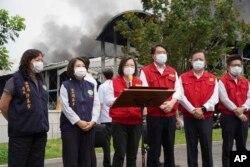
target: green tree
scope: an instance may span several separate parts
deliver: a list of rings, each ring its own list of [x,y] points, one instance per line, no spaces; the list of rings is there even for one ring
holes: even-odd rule
[[[236,47],[244,47],[250,38],[250,25],[244,22],[239,16],[239,2],[235,3],[231,0],[171,0],[171,4],[166,0],[142,0],[143,7],[144,11],[150,13],[149,16],[143,19],[132,13],[125,15],[123,20],[118,22],[115,28],[118,31],[128,40],[131,45],[135,47],[136,51],[130,52],[128,53],[137,57],[140,63],[145,64],[149,63],[151,61],[151,57],[149,54],[149,50],[155,43],[161,43],[167,46],[170,53],[169,54],[168,64],[173,66],[180,72],[187,70],[189,68],[188,64],[188,60],[191,54],[194,50],[205,49],[207,53],[209,64],[214,64],[226,54]]]
[[[11,64],[12,64],[9,60],[9,58],[8,51],[4,45],[8,43],[8,39],[9,40],[15,41],[15,38],[19,37],[19,32],[25,29],[24,18],[21,17],[17,15],[15,16],[9,16],[8,10],[0,9],[0,70],[10,70]]]

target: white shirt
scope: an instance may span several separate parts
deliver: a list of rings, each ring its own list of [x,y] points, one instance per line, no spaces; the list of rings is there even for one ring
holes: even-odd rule
[[[212,96],[208,99],[208,101],[204,104],[203,105],[207,110],[208,111],[213,111],[215,110],[215,106],[218,102],[219,101],[218,94],[218,83],[216,79],[215,84],[215,85]],[[195,108],[189,101],[185,95],[183,86],[181,76],[179,79],[180,86],[181,98],[179,101],[179,102],[188,112],[193,113],[193,112]],[[198,77],[195,75],[198,79],[200,77]]]
[[[94,78],[93,76],[88,73],[87,73],[85,77],[84,76],[84,80],[88,81],[94,84],[94,88],[97,92],[97,82]]]
[[[65,88],[63,84],[62,85],[60,89],[60,100],[62,107],[62,111],[66,117],[71,123],[73,125],[79,121],[80,119],[80,118],[73,110],[70,106],[69,103],[68,93],[66,88]],[[96,90],[94,88],[94,99],[92,111],[92,117],[91,121],[95,122],[99,119],[100,113],[100,104],[98,94]]]
[[[176,78],[175,85],[175,89],[174,87],[175,92],[172,97],[176,99],[180,99],[181,98],[180,89],[180,85],[178,80],[178,76],[176,72],[175,76]],[[142,81],[143,86],[147,86],[147,87],[149,86],[147,81],[146,76],[143,70],[141,70],[140,74],[140,78]],[[161,68],[154,63],[154,64],[159,72],[161,73],[159,74],[163,74],[165,67],[163,68]]]
[[[104,104],[108,106],[109,107],[111,107],[115,100],[116,100],[116,96],[115,98],[114,94],[113,81],[111,81],[111,83],[107,85],[106,90],[106,96],[104,102]]]
[[[107,80],[99,86],[98,93],[100,102],[102,106],[101,109],[100,118],[98,122],[104,123],[111,122],[112,122],[112,118],[109,115],[109,111],[110,107],[106,105],[105,101],[107,100],[108,94],[107,95],[108,91],[106,90],[110,89],[111,86],[112,88],[112,80]]]
[[[236,108],[237,110],[237,106],[229,99],[225,86],[221,80],[219,80],[219,96],[220,100],[225,107],[229,110],[233,112]],[[245,107],[248,110],[250,107],[250,85],[249,88],[247,95],[247,99],[246,102],[241,106]],[[236,83],[237,85],[237,78],[233,78]],[[239,107],[241,107],[240,105]]]

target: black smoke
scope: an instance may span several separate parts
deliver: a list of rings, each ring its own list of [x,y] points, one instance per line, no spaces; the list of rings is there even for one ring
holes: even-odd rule
[[[85,24],[73,27],[69,25],[59,25],[57,22],[57,18],[52,18],[44,23],[41,38],[37,39],[33,46],[38,49],[42,50],[45,55],[45,63],[53,63],[71,59],[72,58],[78,56],[93,57],[97,57],[101,56],[101,46],[100,41],[96,41],[96,38],[102,30],[106,23],[110,20],[117,14],[121,12],[115,12],[117,1],[113,0],[100,0],[96,1],[90,0],[68,0],[67,2],[73,7],[81,12]],[[106,49],[107,55],[114,55],[113,45],[106,43]],[[82,29],[87,30],[88,33],[82,34]]]

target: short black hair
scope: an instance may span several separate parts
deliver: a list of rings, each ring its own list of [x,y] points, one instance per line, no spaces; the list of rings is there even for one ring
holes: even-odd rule
[[[103,70],[102,73],[106,79],[112,79],[113,77],[113,70],[111,68],[107,68]]]
[[[191,53],[190,58],[193,58],[193,55],[199,53],[203,53],[206,58],[206,51],[203,49],[195,49],[197,50],[193,50]]]
[[[162,44],[157,44],[151,48],[151,52],[149,53],[154,54],[155,52],[157,47],[161,47],[165,49],[167,53],[168,51],[167,47]]]
[[[129,56],[122,58],[122,60],[120,62],[118,69],[118,73],[121,77],[122,76],[124,75],[123,70],[123,68],[128,60],[132,59],[134,61],[135,65],[135,71],[134,76],[136,76],[138,72],[137,65],[136,61],[135,61],[134,57],[130,56]]]
[[[87,68],[86,65],[86,59],[84,59],[81,57],[77,57],[75,58],[74,58],[70,60],[68,65],[67,68],[67,76],[70,78],[75,78],[74,73],[74,66],[77,60],[79,60],[83,62],[86,68]]]
[[[229,67],[231,63],[231,62],[235,60],[240,60],[242,62],[243,61],[241,56],[237,54],[233,54],[231,55],[227,58],[226,63]]]
[[[88,57],[83,57],[85,56],[81,57],[84,61],[85,66],[88,71],[90,65],[90,61]]]

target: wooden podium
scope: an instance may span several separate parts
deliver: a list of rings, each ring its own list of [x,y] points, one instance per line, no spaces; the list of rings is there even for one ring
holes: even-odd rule
[[[142,120],[141,122],[142,126],[142,140],[141,145],[142,163],[142,167],[145,167],[145,153],[146,153],[144,144],[143,127],[143,111],[145,107],[158,107],[169,97],[176,91],[172,90],[167,90],[166,88],[158,87],[130,87],[129,89],[125,89],[120,96],[116,99],[111,107],[111,108],[124,107],[140,107],[140,109]]]

